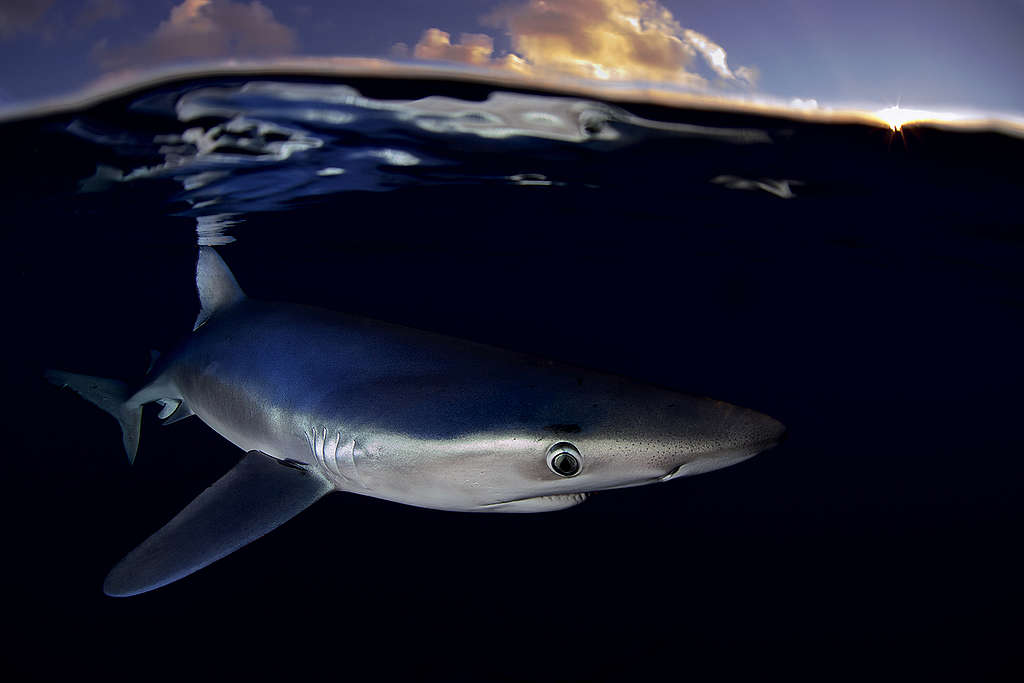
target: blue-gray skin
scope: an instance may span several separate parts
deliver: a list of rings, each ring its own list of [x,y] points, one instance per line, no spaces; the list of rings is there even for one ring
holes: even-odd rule
[[[299,305],[259,302],[246,297],[214,249],[201,247],[196,277],[202,308],[193,336],[178,350],[156,361],[142,388],[132,394],[119,382],[50,370],[49,380],[72,388],[120,420],[130,459],[137,446],[141,405],[158,401],[169,423],[193,414],[250,455],[114,569],[104,587],[110,595],[131,595],[169,583],[225,555],[279,525],[329,491],[348,491],[418,506],[455,511],[540,512],[563,509],[583,502],[588,492],[653,483],[731,465],[777,444],[785,429],[778,421],[759,413],[711,399],[698,398],[473,343]]]

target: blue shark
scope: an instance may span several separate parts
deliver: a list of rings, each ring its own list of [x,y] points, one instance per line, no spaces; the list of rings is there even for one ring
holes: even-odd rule
[[[140,385],[54,370],[46,372],[51,383],[69,387],[119,421],[128,458],[133,461],[138,448],[143,405],[157,403],[165,424],[194,416],[245,452],[239,463],[115,566],[104,581],[104,592],[115,597],[140,594],[180,579],[273,530],[332,491],[350,492],[426,508],[468,512],[540,513],[565,509],[583,503],[592,492],[664,482],[737,463],[778,444],[786,430],[780,422],[757,411],[480,344],[297,304],[264,302],[248,298],[215,248],[201,246],[195,273],[201,308],[192,334],[179,348],[156,359]]]

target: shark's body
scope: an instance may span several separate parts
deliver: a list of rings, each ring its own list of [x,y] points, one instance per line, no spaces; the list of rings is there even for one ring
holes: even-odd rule
[[[194,333],[180,349],[159,359],[137,392],[116,381],[52,371],[49,379],[72,388],[120,419],[130,459],[137,446],[141,405],[160,401],[169,423],[193,414],[248,454],[241,463],[115,567],[104,586],[109,594],[130,595],[154,588],[193,572],[279,525],[329,491],[348,491],[424,507],[463,511],[538,512],[561,509],[582,502],[590,491],[646,484],[729,465],[776,444],[784,431],[780,423],[759,413],[709,399],[697,398],[486,346],[298,305],[259,302],[246,297],[214,249],[202,247],[196,274],[202,307]]]

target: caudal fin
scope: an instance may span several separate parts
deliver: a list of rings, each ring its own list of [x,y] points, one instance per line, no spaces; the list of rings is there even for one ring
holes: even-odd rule
[[[131,405],[128,401],[131,395],[127,384],[121,381],[71,373],[57,370],[46,370],[45,375],[47,380],[58,386],[71,388],[81,396],[117,419],[122,429],[123,443],[130,462],[134,461],[137,450],[141,427],[141,419],[142,409],[141,405]]]

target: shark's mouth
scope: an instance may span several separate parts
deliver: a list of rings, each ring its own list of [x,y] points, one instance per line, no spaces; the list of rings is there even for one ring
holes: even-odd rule
[[[477,509],[481,511],[524,512],[537,512],[552,511],[571,507],[583,502],[587,499],[590,493],[582,492],[580,493],[560,494],[523,498],[481,505]]]

